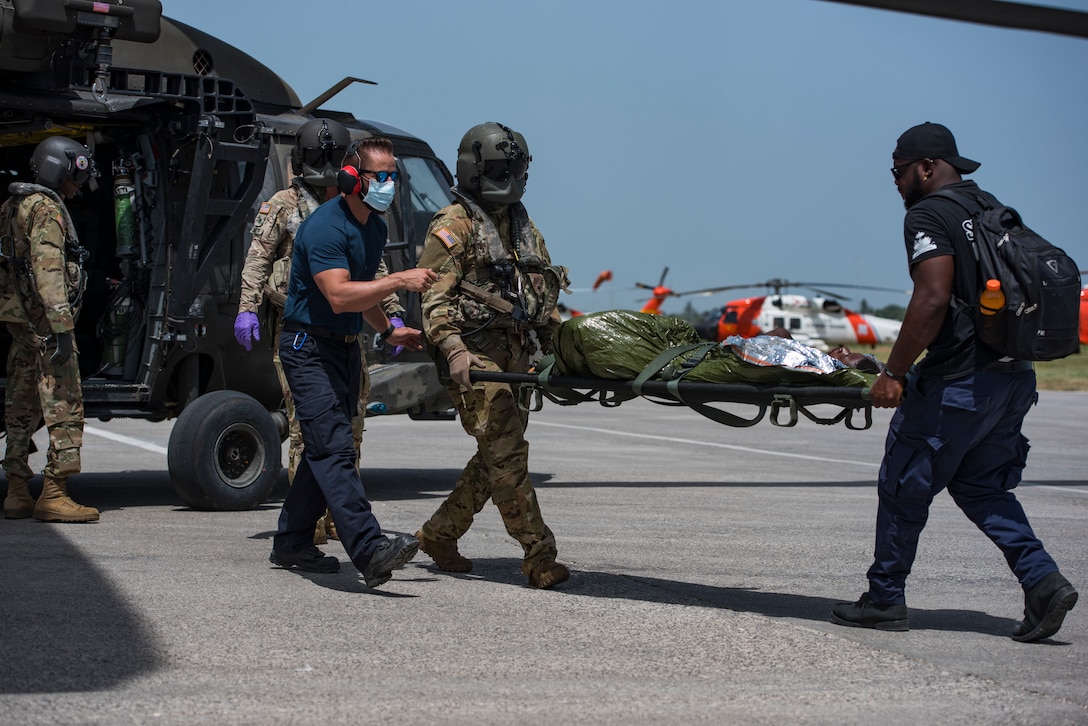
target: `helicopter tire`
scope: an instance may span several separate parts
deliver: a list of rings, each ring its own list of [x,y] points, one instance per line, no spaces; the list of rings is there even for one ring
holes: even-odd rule
[[[187,506],[203,510],[236,511],[254,509],[267,498],[278,479],[281,469],[280,434],[273,418],[265,408],[249,395],[237,391],[221,390],[202,395],[182,410],[171,432],[168,447],[168,468],[174,489]]]

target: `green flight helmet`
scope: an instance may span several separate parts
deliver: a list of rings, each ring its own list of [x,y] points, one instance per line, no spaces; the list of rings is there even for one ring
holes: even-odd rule
[[[460,141],[456,166],[456,176],[459,185],[481,201],[499,204],[509,204],[519,201],[524,194],[529,164],[532,158],[523,135],[499,123],[489,122],[472,127]]]
[[[351,141],[350,132],[342,124],[330,119],[317,118],[306,122],[299,130],[292,156],[292,166],[296,174],[302,177],[303,181],[313,186],[320,187],[336,186],[337,173],[341,168],[343,157]]]
[[[91,178],[100,176],[92,154],[88,147],[66,136],[51,136],[38,144],[30,158],[30,167],[36,183],[57,191],[63,182],[70,178],[80,187]]]

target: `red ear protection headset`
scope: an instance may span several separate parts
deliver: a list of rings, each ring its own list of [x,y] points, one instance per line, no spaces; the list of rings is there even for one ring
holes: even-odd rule
[[[337,187],[340,192],[346,194],[360,194],[362,190],[362,181],[359,170],[355,167],[350,165],[345,165],[337,172]],[[352,155],[359,159],[358,148],[358,141],[353,141],[348,148],[345,154],[345,158]]]

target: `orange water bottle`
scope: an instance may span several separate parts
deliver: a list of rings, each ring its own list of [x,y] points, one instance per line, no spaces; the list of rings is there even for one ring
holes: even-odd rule
[[[992,316],[1000,312],[1004,308],[1005,302],[1005,296],[997,279],[988,279],[983,290],[980,297],[980,313],[987,316]]]
[[[1004,341],[1005,297],[998,280],[994,279],[988,279],[979,299],[980,324],[976,328],[977,334],[982,342],[992,346],[1000,345]]]

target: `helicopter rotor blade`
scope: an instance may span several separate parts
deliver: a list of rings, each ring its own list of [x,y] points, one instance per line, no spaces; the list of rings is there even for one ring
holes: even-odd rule
[[[809,289],[818,294],[828,298],[832,298],[838,300],[851,300],[852,298],[848,296],[823,290],[819,288],[811,286],[807,286]]]
[[[741,284],[743,285],[728,285],[684,291],[676,293],[678,296],[689,295],[710,295],[719,292],[735,289],[740,289],[758,287],[762,285]]]
[[[851,289],[903,293],[908,295],[911,291],[898,288],[840,283],[821,283],[790,283],[794,285],[811,288],[820,287],[835,287]]]

